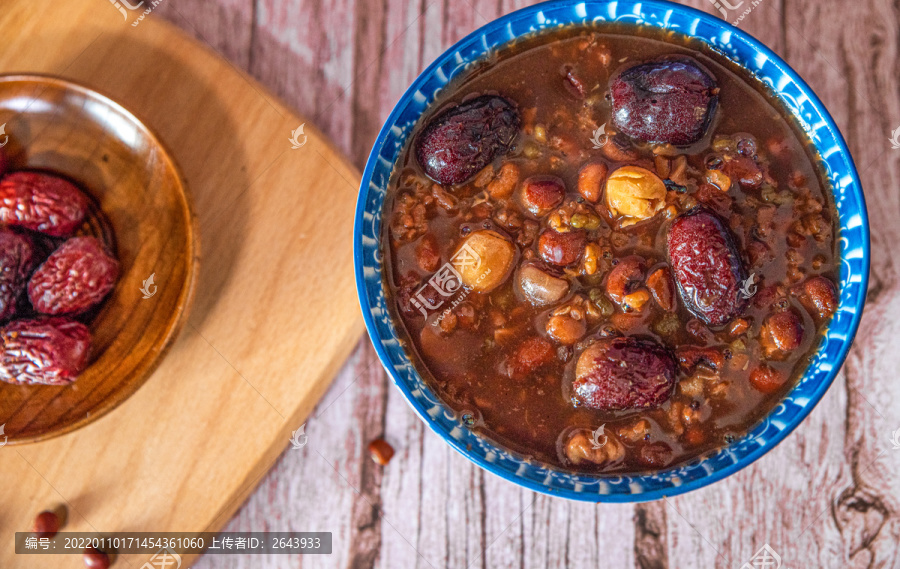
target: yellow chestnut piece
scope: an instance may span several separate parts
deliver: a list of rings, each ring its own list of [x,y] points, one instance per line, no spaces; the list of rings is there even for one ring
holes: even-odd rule
[[[461,244],[450,261],[461,277],[463,285],[477,292],[488,292],[500,286],[509,276],[513,268],[515,256],[515,246],[507,239],[495,231],[489,230],[480,230],[470,234]]]
[[[666,188],[664,182],[654,173],[644,168],[635,166],[623,166],[614,171],[607,179],[606,188],[606,202],[611,212],[616,216],[622,216],[626,218],[622,223],[624,227],[652,217],[665,206]]]

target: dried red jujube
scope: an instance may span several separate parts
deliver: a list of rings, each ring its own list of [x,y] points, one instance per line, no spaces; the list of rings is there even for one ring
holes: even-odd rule
[[[448,109],[433,118],[418,136],[415,146],[416,157],[424,172],[432,179],[442,185],[451,185],[464,183],[489,164],[499,155],[506,153],[513,144],[519,132],[520,120],[519,114],[514,104],[502,97],[494,95],[482,95]]]
[[[10,317],[15,314],[18,301],[26,287],[30,273],[33,268],[35,254],[34,245],[29,236],[4,229],[0,229],[0,321]]]
[[[715,79],[693,58],[678,56],[635,65],[620,72],[610,82],[613,116],[616,126],[627,135],[645,142],[688,145],[698,141],[704,136],[714,114],[718,101],[718,89]]]
[[[44,173],[20,171],[5,175],[0,181],[0,223],[21,227],[56,237],[69,236],[82,223],[88,210],[88,198],[75,185],[60,177]]]
[[[0,329],[0,380],[15,384],[31,384],[64,385],[71,383],[87,366],[91,343],[91,335],[87,327],[80,323],[66,318],[54,317],[29,320],[16,320]]]
[[[720,218],[702,205],[682,215],[673,222],[668,231],[667,244],[669,260],[681,299],[690,312],[708,325],[716,326],[724,324],[740,314],[747,303],[746,295],[742,294],[742,285],[746,278],[746,273],[735,245],[735,239]]]
[[[80,314],[102,301],[113,288],[119,273],[119,265],[98,239],[91,237],[77,237],[67,241],[61,246],[36,270],[28,284],[28,296],[35,309],[41,313],[54,315],[71,314]]]
[[[614,410],[657,407],[671,397],[675,386],[676,362],[673,356],[663,347],[649,340],[642,340],[632,337],[618,337],[599,340],[590,346],[582,353],[577,362],[574,389],[576,396],[587,407],[604,410]]]

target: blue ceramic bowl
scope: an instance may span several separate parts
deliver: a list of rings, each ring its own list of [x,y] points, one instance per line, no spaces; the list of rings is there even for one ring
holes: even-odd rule
[[[374,145],[364,173],[356,213],[354,243],[357,290],[368,331],[385,369],[419,416],[451,446],[484,469],[529,489],[571,499],[598,502],[627,502],[653,500],[706,486],[744,468],[778,444],[809,414],[831,384],[849,351],[863,310],[869,270],[869,228],[863,194],[855,167],[841,134],[817,96],[788,65],[757,40],[713,16],[683,6],[659,1],[584,1],[560,0],[537,5],[503,16],[471,34],[446,51],[416,79],[390,114]],[[524,459],[468,429],[457,414],[442,403],[417,372],[398,338],[398,331],[390,315],[383,280],[381,232],[382,208],[393,167],[418,119],[448,82],[469,68],[470,64],[517,38],[533,32],[572,24],[608,21],[673,30],[704,41],[766,82],[813,141],[832,185],[839,217],[841,266],[839,308],[806,373],[786,398],[749,434],[717,452],[676,468],[634,476],[600,476],[576,474]]]

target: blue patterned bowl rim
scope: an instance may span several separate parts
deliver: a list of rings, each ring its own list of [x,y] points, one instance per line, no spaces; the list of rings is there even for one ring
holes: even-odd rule
[[[502,16],[465,37],[437,58],[412,84],[394,108],[374,144],[363,175],[354,227],[354,258],[357,289],[366,327],[383,366],[414,410],[430,428],[464,456],[491,473],[532,490],[569,499],[596,502],[633,502],[653,500],[701,488],[728,476],[752,463],[779,443],[811,412],[833,381],[845,359],[858,327],[865,300],[869,269],[869,229],[863,193],[852,157],[835,123],[811,88],[782,60],[759,41],[716,17],[691,8],[662,1],[582,1],[560,0],[539,4]],[[466,428],[454,412],[444,405],[417,373],[399,340],[390,316],[382,280],[382,253],[380,246],[382,208],[390,174],[414,124],[445,85],[474,62],[522,35],[564,25],[613,21],[673,30],[697,38],[736,62],[767,83],[812,140],[832,186],[839,217],[839,242],[841,263],[839,307],[807,371],[787,397],[751,432],[720,450],[679,467],[653,473],[625,476],[595,476],[573,473],[522,458]]]

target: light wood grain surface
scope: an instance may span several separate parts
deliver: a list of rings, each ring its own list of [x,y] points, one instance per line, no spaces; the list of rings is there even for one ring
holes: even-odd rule
[[[900,450],[893,450],[890,433],[900,428],[900,351],[894,345],[900,333],[900,268],[893,260],[900,233],[900,150],[892,150],[887,138],[900,124],[900,5],[894,0],[762,0],[739,25],[782,55],[819,94],[848,141],[863,180],[872,228],[872,273],[869,303],[850,359],[821,403],[792,436],[754,465],[711,487],[669,500],[641,505],[586,505],[536,495],[477,469],[426,429],[388,381],[366,339],[362,339],[307,423],[308,443],[302,450],[287,450],[225,529],[237,531],[331,531],[334,535],[333,555],[295,557],[203,556],[195,568],[432,568],[637,567],[643,569],[738,568],[767,542],[783,559],[783,568],[900,568]],[[362,166],[380,125],[408,84],[428,63],[456,40],[493,18],[529,3],[497,0],[164,0],[151,16],[167,18],[247,72],[326,133],[357,167]],[[367,457],[366,443],[382,435],[398,450],[389,466],[378,467]],[[718,13],[708,0],[682,2],[711,13]],[[96,0],[98,12],[111,6]]]
[[[63,8],[53,0],[6,0],[0,8],[0,74],[16,70],[58,74],[96,88],[132,111],[158,133],[182,168],[193,198],[203,246],[194,304],[182,334],[155,374],[123,405],[79,431],[39,443],[0,449],[0,568],[74,568],[82,566],[79,556],[15,556],[12,532],[29,530],[35,514],[63,502],[70,512],[66,531],[201,531],[221,529],[284,450],[360,337],[362,325],[353,282],[351,233],[358,174],[311,124],[295,136],[296,151],[288,139],[303,121],[233,66],[165,21],[151,17],[132,28],[108,1],[70,0]],[[122,555],[116,567],[141,567],[151,555]],[[5,134],[20,144],[23,138],[11,118]],[[135,302],[153,306],[165,293],[143,301],[134,289]],[[84,108],[111,121],[115,118],[85,103]],[[157,280],[159,290],[175,285]],[[128,124],[117,124],[125,137]],[[142,215],[133,205],[129,215]]]

